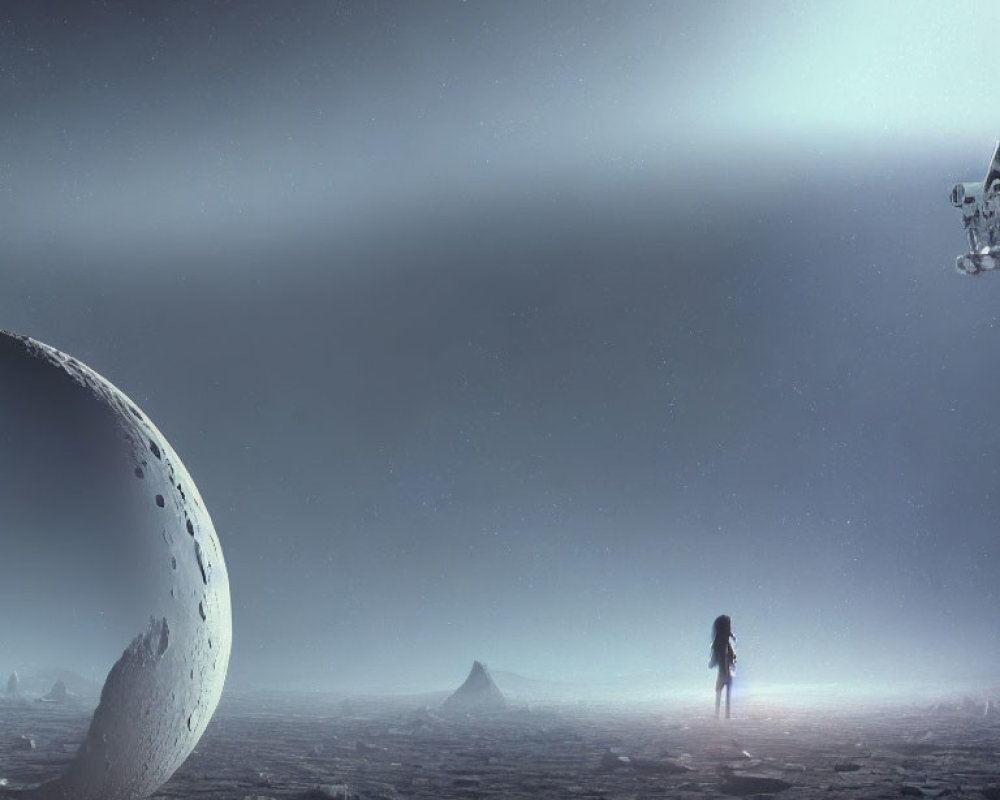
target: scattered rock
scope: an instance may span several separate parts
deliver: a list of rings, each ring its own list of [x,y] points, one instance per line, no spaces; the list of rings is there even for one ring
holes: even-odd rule
[[[920,787],[910,784],[905,784],[901,786],[900,793],[905,796],[913,796],[922,797],[924,794]]]
[[[350,797],[347,784],[320,784],[302,796],[303,800],[350,800]]]
[[[686,773],[692,771],[690,767],[683,765],[672,759],[641,759],[632,761],[637,771],[647,774],[657,774],[664,775]]]
[[[413,711],[403,723],[404,729],[408,731],[411,736],[414,732],[427,731],[438,725],[444,721],[443,717],[435,713],[425,706]]]
[[[14,738],[12,742],[12,749],[17,750],[32,750],[36,749],[36,742],[33,736],[27,735],[21,735]]]
[[[718,788],[721,793],[729,795],[742,796],[761,794],[774,794],[790,788],[792,784],[780,779],[762,776],[739,774],[731,774]]]
[[[857,764],[853,763],[846,763],[838,763],[833,765],[833,769],[838,772],[854,772],[860,770],[861,766]]]
[[[610,749],[603,754],[600,763],[600,767],[605,770],[612,770],[632,766],[632,759],[628,756],[619,754]]]

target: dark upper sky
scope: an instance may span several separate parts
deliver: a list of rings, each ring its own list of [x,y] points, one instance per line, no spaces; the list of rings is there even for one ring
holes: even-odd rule
[[[720,612],[732,614],[746,681],[879,679],[901,663],[916,678],[989,672],[1000,653],[996,607],[1000,371],[997,367],[1000,282],[953,272],[965,236],[946,196],[953,182],[981,177],[998,131],[991,65],[999,11],[991,4],[746,3],[531,2],[10,4],[0,17],[1,326],[37,337],[84,360],[136,399],[183,456],[214,516],[230,570],[234,610],[233,683],[342,687],[447,687],[460,681],[473,658],[533,677],[595,679],[656,669],[685,683],[705,681],[710,621]]]

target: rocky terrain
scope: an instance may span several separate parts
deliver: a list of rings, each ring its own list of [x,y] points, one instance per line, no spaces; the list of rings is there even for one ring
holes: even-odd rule
[[[727,723],[695,708],[634,710],[592,709],[581,707],[517,708],[478,718],[445,716],[412,700],[350,700],[253,695],[227,697],[195,752],[155,798],[199,798],[225,800],[304,798],[608,798],[700,798],[773,795],[783,798],[850,798],[957,797],[1000,799],[1000,717],[973,701],[858,711],[750,709]],[[24,786],[63,769],[82,737],[87,715],[75,708],[25,705],[4,708],[1,729],[3,777],[11,787]]]

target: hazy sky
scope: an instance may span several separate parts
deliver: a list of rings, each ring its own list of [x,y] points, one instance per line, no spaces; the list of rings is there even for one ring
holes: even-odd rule
[[[651,670],[712,686],[707,664],[710,623],[719,612],[733,615],[745,687],[776,681],[990,673],[1000,654],[997,596],[1000,442],[999,279],[960,277],[952,267],[966,240],[947,196],[953,182],[981,178],[999,130],[992,68],[1000,9],[992,2],[570,2],[8,3],[0,16],[0,243],[0,324],[77,355],[134,397],[182,455],[212,512],[230,570],[234,610],[233,685],[446,688],[461,681],[473,660],[538,678],[596,679]]]

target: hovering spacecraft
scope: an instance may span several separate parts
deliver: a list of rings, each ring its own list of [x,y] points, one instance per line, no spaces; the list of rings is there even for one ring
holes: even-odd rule
[[[956,259],[956,266],[959,272],[973,276],[984,271],[1000,268],[1000,198],[1000,141],[995,149],[983,182],[969,182],[956,184],[951,191],[950,199],[954,206],[961,209],[963,226],[967,230],[970,252]]]

